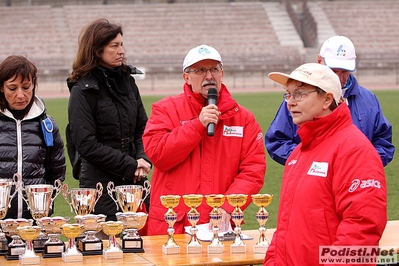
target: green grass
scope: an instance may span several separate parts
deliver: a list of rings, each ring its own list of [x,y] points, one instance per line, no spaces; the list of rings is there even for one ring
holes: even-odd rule
[[[282,100],[282,93],[268,92],[263,93],[235,93],[234,96],[238,102],[252,111],[260,124],[264,133],[266,132]],[[264,193],[273,194],[273,201],[267,208],[270,217],[266,227],[273,228],[276,226],[276,219],[279,200],[280,189],[283,166],[276,163],[267,155],[267,167],[264,185],[260,193]],[[399,175],[398,177],[399,162],[398,155],[394,159],[385,169],[388,187],[388,220],[399,220]],[[384,91],[375,91],[380,102],[385,115],[393,126],[393,141],[395,146],[399,148],[399,117],[397,114],[397,99],[399,99],[399,91],[393,90]],[[49,114],[55,118],[59,125],[64,141],[65,139],[65,126],[67,122],[67,99],[47,99],[46,104]],[[254,216],[258,208],[252,204],[245,210],[245,222],[242,229],[258,229],[258,224]],[[74,214],[70,212],[69,207],[61,194],[55,199],[55,211],[54,215],[68,216],[72,219]],[[150,115],[152,103],[164,97],[165,96],[142,96],[148,116]],[[70,188],[78,187],[78,182],[71,176],[71,166],[67,160],[67,174],[66,181]]]

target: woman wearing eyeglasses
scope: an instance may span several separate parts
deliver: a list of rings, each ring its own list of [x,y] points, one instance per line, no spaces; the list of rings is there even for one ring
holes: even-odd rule
[[[143,137],[145,152],[154,164],[154,171],[152,177],[152,188],[151,208],[148,221],[148,233],[153,235],[158,234],[167,234],[168,225],[164,220],[166,208],[161,205],[160,196],[164,195],[209,194],[245,194],[249,195],[258,193],[263,185],[266,166],[261,128],[252,113],[236,102],[222,81],[224,74],[222,59],[216,48],[205,45],[201,45],[190,50],[183,61],[183,92],[176,96],[168,97],[154,104]],[[184,226],[190,226],[187,215],[189,209],[181,200],[179,205],[174,209],[177,213],[177,221],[174,225],[175,233],[184,233]],[[226,200],[222,207],[222,215],[219,227],[223,230],[228,229],[233,208]],[[209,222],[209,214],[212,209],[204,201],[197,209],[200,215],[198,224],[204,224]],[[212,88],[216,89],[217,99],[216,104],[209,104],[208,92]],[[207,128],[210,123],[215,123],[213,136],[207,135]],[[249,199],[243,209],[250,204]]]
[[[384,171],[380,157],[371,143],[365,136],[352,122],[349,108],[342,98],[342,92],[339,79],[329,67],[315,63],[309,63],[296,68],[290,75],[274,72],[270,73],[268,77],[287,88],[284,98],[287,102],[287,107],[293,118],[293,122],[299,127],[298,134],[302,141],[289,156],[283,173],[277,224],[277,229],[266,254],[264,265],[309,265],[340,264],[330,259],[348,259],[344,256],[336,256],[338,250],[342,255],[344,250],[356,251],[361,247],[372,246],[377,248],[387,220],[386,203],[386,185]],[[369,261],[377,256],[368,256]],[[348,257],[357,259],[362,256]],[[352,260],[344,265],[351,265]],[[354,261],[356,265],[360,265],[358,261]]]

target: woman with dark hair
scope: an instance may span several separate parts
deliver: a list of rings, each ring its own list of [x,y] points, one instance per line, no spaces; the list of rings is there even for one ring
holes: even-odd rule
[[[147,121],[147,117],[138,88],[132,75],[136,73],[136,68],[127,65],[122,40],[123,32],[121,26],[111,23],[105,19],[100,19],[91,23],[84,28],[79,38],[78,51],[67,84],[70,90],[68,112],[71,137],[76,148],[82,159],[79,174],[79,187],[84,188],[95,188],[97,183],[101,182],[104,189],[111,180],[115,186],[137,184],[143,184],[152,166],[143,149],[142,136]],[[95,208],[95,214],[105,214],[108,220],[116,220],[115,213],[117,212],[116,205],[107,193],[103,193]]]
[[[15,174],[19,174],[22,178],[24,185],[50,184],[53,185],[55,180],[64,181],[66,168],[65,162],[63,141],[60,135],[58,126],[53,118],[47,115],[45,105],[43,101],[34,94],[38,85],[37,80],[37,69],[35,65],[24,56],[13,55],[6,58],[0,65],[0,178],[12,179]],[[11,206],[5,218],[23,218],[30,219],[33,217],[19,194],[12,199]],[[53,130],[45,131],[41,124],[44,119],[52,124]]]

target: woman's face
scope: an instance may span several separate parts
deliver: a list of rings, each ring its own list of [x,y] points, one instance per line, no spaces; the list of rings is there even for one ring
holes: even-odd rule
[[[329,108],[333,100],[333,97],[331,93],[323,93],[319,94],[317,91],[317,88],[311,85],[296,81],[290,81],[286,89],[288,95],[290,95],[287,102],[287,107],[292,116],[294,123],[299,126],[303,125],[306,121],[312,121],[316,117],[320,117],[328,115],[331,111]],[[297,100],[293,99],[297,97]]]
[[[21,74],[17,76],[15,76],[4,82],[3,86],[0,89],[1,92],[3,92],[9,108],[13,110],[22,110],[26,108],[30,102],[33,96],[33,91],[34,85],[30,76],[30,79],[22,80]]]
[[[124,55],[123,43],[122,36],[121,34],[118,34],[112,41],[105,46],[102,55],[101,53],[102,65],[109,68],[113,68],[121,66],[123,61]]]

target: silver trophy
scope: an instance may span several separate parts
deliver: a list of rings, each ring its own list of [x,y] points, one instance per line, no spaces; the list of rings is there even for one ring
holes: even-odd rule
[[[9,260],[19,260],[19,255],[21,255],[25,253],[26,244],[24,243],[18,233],[17,228],[23,226],[32,226],[33,224],[33,220],[31,219],[26,219],[20,218],[18,219],[10,219],[0,220],[1,229],[5,234],[6,235],[12,239],[12,240],[8,245],[8,249],[6,253],[5,254],[6,259]]]
[[[96,237],[96,233],[102,230],[101,222],[105,222],[106,216],[102,214],[88,214],[84,215],[79,215],[75,216],[75,219],[78,224],[82,225],[85,237],[83,239],[79,239],[77,245],[78,245],[78,249],[84,256],[89,255],[99,255],[103,254],[103,241]]]
[[[45,217],[38,219],[37,223],[42,229],[46,234],[48,238],[44,245],[43,258],[47,258],[62,257],[62,254],[65,250],[65,243],[58,238],[61,233],[61,226],[69,221],[69,217],[63,217],[57,216],[55,217]]]
[[[103,189],[102,183],[98,182],[95,189],[91,188],[75,188],[69,189],[68,184],[65,183],[62,187],[62,194],[64,198],[70,207],[71,208],[71,212],[75,212],[76,215],[86,215],[92,213],[96,204],[102,195]]]
[[[143,185],[123,185],[114,187],[114,183],[110,181],[107,186],[108,195],[114,200],[118,210],[119,208],[123,211],[116,213],[117,220],[123,222],[124,226],[122,241],[122,250],[126,253],[140,253],[144,252],[143,245],[143,241],[139,234],[138,230],[142,229],[146,222],[148,214],[141,212],[137,212],[138,208],[144,201],[149,194],[150,190],[150,183],[147,179]],[[143,191],[145,195],[143,199]],[[113,196],[114,192],[116,196]]]
[[[44,217],[48,217],[50,210],[52,207],[53,202],[60,192],[62,183],[58,178],[54,183],[54,186],[47,184],[29,185],[25,187],[21,185],[19,190],[30,211],[33,218],[38,225],[38,220]],[[33,242],[34,250],[37,252],[44,252],[44,246],[48,238],[42,231],[39,235]],[[26,191],[25,192],[27,199],[22,195],[22,191]]]
[[[18,191],[17,188],[11,195],[11,190],[13,185],[16,185],[16,178],[20,177],[18,174],[14,175],[14,180],[0,178],[0,220],[4,219],[7,214],[8,210],[11,206],[11,201],[12,199]],[[8,247],[8,242],[6,238],[5,233],[0,230],[0,255],[3,255],[7,253]]]

